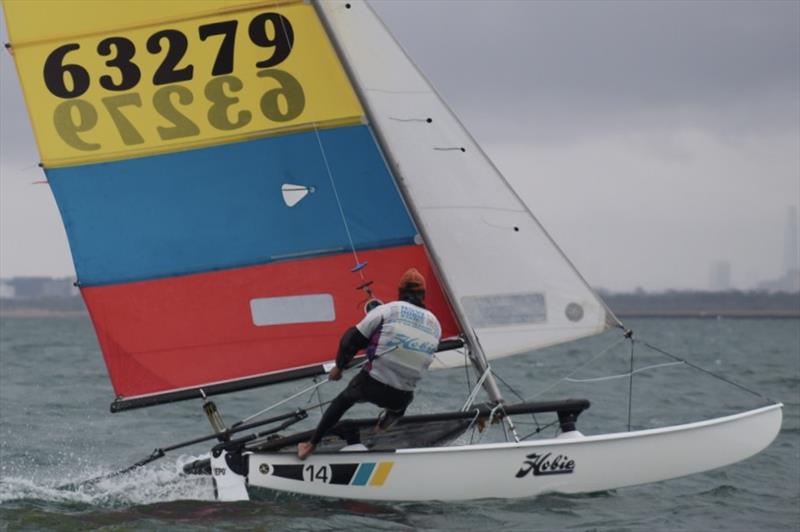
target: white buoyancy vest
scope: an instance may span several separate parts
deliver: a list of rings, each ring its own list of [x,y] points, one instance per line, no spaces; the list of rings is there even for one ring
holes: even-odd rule
[[[367,367],[370,375],[376,380],[397,389],[411,391],[431,363],[441,335],[441,327],[436,317],[428,310],[403,301],[395,301],[375,308],[356,326],[360,333],[370,340],[367,352],[369,362]]]

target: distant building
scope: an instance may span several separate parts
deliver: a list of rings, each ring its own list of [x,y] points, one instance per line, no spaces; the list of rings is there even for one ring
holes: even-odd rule
[[[712,263],[710,273],[710,289],[713,291],[726,291],[731,289],[731,266],[729,261],[724,261],[720,260]]]
[[[14,288],[8,281],[4,279],[0,279],[0,299],[9,299],[14,298],[15,292]]]
[[[800,230],[798,222],[798,211],[796,206],[789,206],[787,209],[787,215],[784,233],[784,272],[782,276],[777,279],[766,281],[758,284],[758,288],[772,292],[789,292],[791,293],[800,292]]]
[[[3,281],[13,289],[13,294],[11,297],[15,299],[33,299],[51,297],[71,297],[77,292],[73,286],[74,282],[72,278],[60,278],[56,279],[48,277],[16,277],[9,280]]]
[[[798,220],[798,211],[796,206],[791,206],[787,208],[787,217],[784,235],[784,271],[788,273],[795,271],[800,270],[800,230]]]
[[[786,292],[793,293],[800,292],[800,269],[796,269],[794,270],[785,272],[783,276],[777,279],[759,283],[757,287],[760,290],[765,290],[769,292]]]

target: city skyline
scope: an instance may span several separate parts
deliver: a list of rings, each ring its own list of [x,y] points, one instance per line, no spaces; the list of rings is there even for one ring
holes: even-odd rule
[[[800,80],[800,4],[776,2],[703,3],[547,2],[501,2],[492,4],[491,17],[478,3],[458,3],[458,24],[448,24],[454,13],[451,2],[410,3],[372,2],[377,12],[590,284],[614,291],[707,288],[710,263],[720,259],[731,263],[731,286],[745,289],[784,275],[786,211],[800,202]],[[0,62],[2,90],[0,101],[0,275],[74,275],[65,234],[48,186],[33,183],[44,180],[11,57],[4,53]]]

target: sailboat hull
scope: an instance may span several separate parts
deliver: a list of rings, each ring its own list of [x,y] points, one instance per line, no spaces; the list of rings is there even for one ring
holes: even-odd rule
[[[580,493],[599,491],[665,480],[710,470],[748,458],[768,446],[778,434],[782,419],[782,404],[776,404],[730,416],[694,423],[656,429],[592,436],[577,436],[527,442],[407,449],[385,452],[359,451],[315,454],[302,463],[290,453],[254,453],[249,455],[247,478],[249,486],[330,497],[388,501],[457,500],[528,497],[547,492]],[[235,473],[215,468],[214,475]]]

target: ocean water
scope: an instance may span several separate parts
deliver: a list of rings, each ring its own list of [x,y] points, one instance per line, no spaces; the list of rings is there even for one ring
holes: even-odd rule
[[[593,406],[579,418],[579,427],[586,435],[627,430],[629,407],[633,430],[701,420],[767,404],[767,397],[785,403],[783,428],[775,442],[761,454],[733,466],[672,481],[578,496],[550,495],[518,500],[493,499],[467,502],[376,503],[317,498],[262,490],[246,503],[215,503],[210,478],[182,476],[182,465],[209,450],[202,444],[174,452],[135,473],[77,489],[58,489],[60,485],[118,470],[148,455],[154,449],[209,433],[199,402],[186,402],[111,415],[108,408],[113,396],[89,319],[82,317],[57,318],[7,318],[0,320],[0,530],[642,530],[733,531],[800,530],[800,320],[628,320],[635,333],[634,364],[637,369],[673,361],[645,346],[644,341],[761,393],[756,396],[684,365],[661,366],[635,374],[631,388],[627,378],[585,382],[573,381],[626,373],[630,364],[630,346],[625,342],[594,358],[620,338],[617,332],[493,363],[509,401],[515,399],[514,390],[526,399],[589,398]],[[458,409],[463,403],[468,387],[464,370],[450,370],[427,375],[409,412]],[[309,385],[308,380],[214,398],[226,420],[234,422]],[[343,383],[322,386],[322,399],[330,399]],[[349,416],[375,415],[377,409],[359,405]],[[483,441],[502,441],[502,432],[481,435]],[[520,418],[520,433],[533,429]],[[309,405],[306,398],[286,408]],[[314,425],[314,415],[302,427]]]

